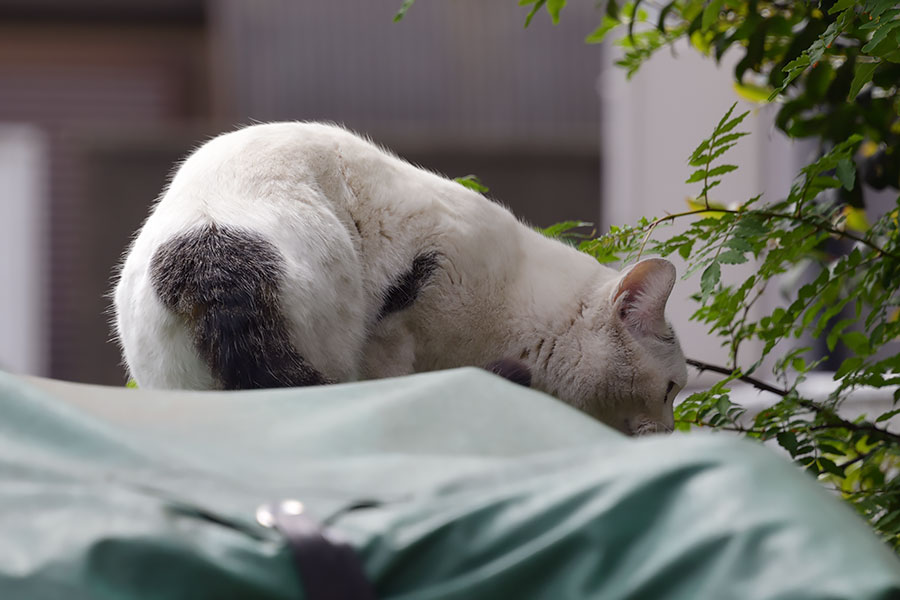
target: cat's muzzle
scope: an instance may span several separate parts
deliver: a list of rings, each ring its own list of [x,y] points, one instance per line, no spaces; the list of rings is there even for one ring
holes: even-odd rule
[[[640,418],[632,420],[625,418],[625,429],[627,434],[633,436],[640,436],[659,433],[672,433],[674,428],[655,421]]]

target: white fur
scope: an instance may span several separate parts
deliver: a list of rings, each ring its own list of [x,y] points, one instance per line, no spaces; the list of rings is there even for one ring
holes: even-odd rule
[[[186,325],[159,302],[149,281],[149,265],[156,247],[195,226],[214,223],[254,230],[276,246],[288,264],[280,292],[296,350],[319,371],[335,381],[375,378],[468,365],[482,366],[501,358],[519,359],[531,369],[533,385],[622,430],[671,429],[671,398],[664,398],[669,380],[682,387],[687,376],[680,348],[657,337],[669,328],[662,315],[675,273],[670,264],[660,259],[642,267],[628,294],[619,291],[626,277],[564,244],[545,237],[517,221],[509,211],[457,183],[410,165],[343,129],[318,123],[275,123],[249,127],[211,139],[185,161],[136,238],[126,258],[115,293],[116,326],[127,365],[140,387],[210,389],[217,384],[193,347]],[[377,320],[383,294],[420,251],[438,251],[441,263],[429,285],[410,308]],[[627,298],[626,319],[618,313]]]

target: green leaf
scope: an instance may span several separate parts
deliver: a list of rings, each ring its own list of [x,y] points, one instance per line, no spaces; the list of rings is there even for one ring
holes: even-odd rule
[[[693,172],[689,178],[684,183],[692,183],[704,180],[707,176],[707,169],[700,169]]]
[[[714,133],[718,133],[725,123],[730,119],[733,112],[737,105],[737,102],[734,102],[725,114],[720,120],[715,128]]]
[[[864,209],[847,205],[841,210],[841,214],[844,219],[844,228],[850,230],[864,233],[871,228]]]
[[[526,17],[525,24],[525,29],[529,26],[534,16],[547,1],[548,0],[535,0],[534,4]],[[524,4],[528,4],[531,2],[527,2]],[[520,5],[522,4],[520,1]]]
[[[727,415],[731,406],[731,404],[728,398],[723,396],[717,400],[716,407],[719,413],[723,415]]]
[[[900,408],[886,412],[880,415],[875,421],[877,423],[883,422],[888,420],[899,414],[900,414]]]
[[[579,221],[567,221],[563,222],[560,222],[543,229],[538,230],[540,233],[548,237],[555,238],[568,231],[576,228],[585,227],[589,227],[593,225],[592,223]]]
[[[614,19],[618,20],[619,16],[619,6],[617,0],[608,0],[607,2],[605,14],[610,17]]]
[[[849,326],[855,323],[856,319],[848,318],[840,321],[832,327],[826,339],[827,346],[830,352],[833,351],[843,331]]]
[[[691,155],[689,159],[689,165],[698,166],[693,163],[701,158],[703,154],[709,147],[710,139],[704,139],[698,146]]]
[[[900,20],[892,20],[882,24],[876,29],[868,43],[861,48],[861,52],[866,53],[870,53],[883,41],[898,28],[900,28]]]
[[[896,2],[889,0],[868,0],[866,3],[866,9],[872,19],[876,19],[880,16],[889,12],[888,9],[896,5]]]
[[[781,431],[776,435],[776,439],[779,445],[788,451],[793,456],[795,456],[797,451],[798,443],[797,439],[794,433],[790,431]]]
[[[839,0],[828,10],[828,14],[834,14],[840,12],[849,8],[853,8],[858,2],[858,0]]]
[[[847,358],[843,361],[834,375],[834,380],[839,380],[841,379],[850,373],[856,370],[863,365],[864,359],[857,356]]]
[[[749,252],[753,251],[753,247],[751,245],[746,239],[734,237],[728,240],[725,244],[726,247],[742,252]]]
[[[736,170],[739,168],[735,165],[725,164],[727,165],[721,165],[714,168],[710,169],[709,174],[710,177],[722,175]]]
[[[822,471],[824,471],[841,478],[844,477],[844,470],[837,466],[833,461],[825,457],[821,457],[818,459],[818,463]]]
[[[480,193],[487,193],[490,189],[481,183],[477,176],[470,174],[468,175],[454,178],[454,181],[464,186],[465,187]]]
[[[700,169],[695,171],[684,183],[692,183],[705,180],[705,179],[725,174],[733,171],[739,168],[735,165],[722,165],[709,169]]]
[[[780,86],[771,93],[768,100],[770,102],[776,99],[780,93],[810,65],[810,56],[807,54],[803,54],[786,65],[782,70],[787,74]]]
[[[735,143],[720,146],[717,142],[714,146],[715,150],[710,153],[705,154],[697,159],[689,161],[690,166],[705,166],[709,164],[714,160],[735,146]]]
[[[126,388],[132,389],[136,389],[139,387],[138,386],[135,379],[131,378],[127,381],[126,386]]]
[[[742,98],[748,101],[758,103],[765,103],[772,91],[771,86],[762,86],[750,84],[745,84],[734,82],[733,85],[736,93]]]
[[[747,111],[727,122],[723,125],[717,128],[716,134],[719,135],[729,132],[733,129],[744,120],[749,113],[749,111]]]
[[[803,329],[806,329],[819,313],[822,309],[826,302],[825,298],[820,298],[808,308],[806,310],[803,316],[801,324]]]
[[[823,454],[827,454],[839,456],[843,456],[847,455],[847,452],[836,447],[830,444],[821,443],[819,446],[819,452]]]
[[[724,0],[711,0],[706,6],[703,11],[701,25],[702,29],[707,30],[718,20],[719,14],[724,4]]]
[[[713,145],[714,147],[729,143],[738,139],[745,136],[749,135],[749,132],[736,132],[721,136],[716,137],[715,141]]]
[[[878,519],[877,523],[878,527],[887,528],[893,531],[896,531],[895,526],[900,524],[900,509],[891,512]]]
[[[551,17],[553,24],[555,25],[559,23],[559,17],[560,11],[564,8],[566,4],[566,0],[547,0],[546,6],[547,10]]]
[[[715,287],[719,282],[721,277],[721,269],[719,263],[714,261],[708,265],[701,275],[701,292],[705,301],[713,291]]]
[[[755,214],[745,214],[739,218],[734,230],[734,236],[748,239],[753,239],[767,235],[769,231],[765,224]]]
[[[601,25],[585,38],[585,42],[589,44],[594,44],[601,43],[606,37],[609,32],[622,24],[618,19],[613,18],[608,15],[604,15]]]
[[[855,175],[856,171],[854,162],[848,158],[843,158],[839,160],[836,169],[836,174],[841,183],[846,190],[849,191],[853,189],[855,182]]]
[[[412,6],[416,0],[404,0],[400,8],[393,18],[393,22],[398,22],[404,18],[407,12]]]
[[[798,456],[801,456],[812,452],[816,448],[810,444],[808,444],[797,448],[796,452]]]
[[[861,332],[855,331],[846,333],[841,336],[841,340],[850,350],[856,354],[868,354],[870,349],[869,340],[867,336]]]
[[[748,260],[743,253],[735,250],[728,250],[721,253],[718,258],[718,262],[725,264],[739,264],[746,263]]]
[[[854,69],[854,75],[847,98],[848,102],[855,99],[864,85],[871,80],[875,71],[879,66],[881,62],[862,62],[858,60],[855,64]]]

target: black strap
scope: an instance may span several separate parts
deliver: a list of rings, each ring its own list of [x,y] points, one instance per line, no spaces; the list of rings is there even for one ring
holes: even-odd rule
[[[273,525],[287,540],[293,556],[295,566],[300,576],[307,600],[376,600],[373,587],[366,577],[359,558],[351,546],[328,535],[327,531],[307,515],[301,512],[297,514],[283,510],[281,506],[275,506],[272,511]]]

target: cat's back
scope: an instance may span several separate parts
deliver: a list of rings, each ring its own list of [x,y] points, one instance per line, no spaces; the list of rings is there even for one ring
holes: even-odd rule
[[[338,200],[346,191],[341,175],[342,163],[362,160],[378,161],[382,153],[372,144],[342,128],[324,123],[304,122],[280,122],[249,126],[213,138],[198,148],[180,165],[160,201],[156,211],[164,211],[170,208],[183,211],[192,208],[209,212],[220,210],[244,211],[256,201],[274,201],[287,197],[309,201],[321,196]]]
[[[337,125],[319,122],[274,122],[247,126],[216,136],[199,146],[182,164],[172,185],[195,176],[224,175],[231,172],[247,179],[267,179],[273,176],[283,176],[299,168],[331,168],[338,157],[343,154],[352,156],[380,152],[374,145],[355,134]]]

